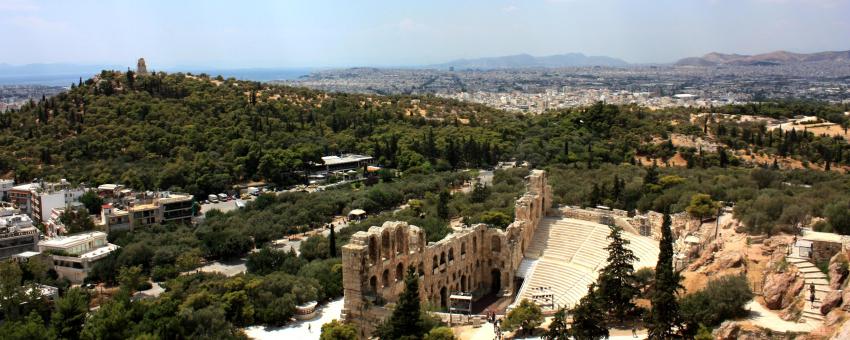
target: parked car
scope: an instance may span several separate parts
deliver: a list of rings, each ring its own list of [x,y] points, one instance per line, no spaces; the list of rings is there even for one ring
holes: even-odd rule
[[[211,194],[207,196],[210,203],[218,203],[218,196],[214,195],[215,194]]]
[[[224,202],[229,200],[229,198],[226,194],[222,193],[218,194],[218,196],[220,201]]]

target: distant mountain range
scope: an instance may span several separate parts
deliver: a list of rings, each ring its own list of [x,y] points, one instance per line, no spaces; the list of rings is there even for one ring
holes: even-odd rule
[[[566,67],[597,66],[620,67],[629,66],[629,63],[620,59],[604,56],[587,56],[581,53],[569,53],[565,54],[538,57],[527,54],[522,54],[506,56],[469,59],[460,59],[441,64],[432,65],[426,66],[432,68],[447,69],[452,67],[456,69],[495,69],[518,68],[551,68]]]
[[[747,66],[770,65],[778,65],[799,63],[832,61],[833,62],[850,62],[850,51],[830,51],[806,54],[802,53],[796,53],[785,51],[776,51],[768,53],[754,55],[726,54],[714,52],[705,55],[701,57],[693,57],[681,59],[674,64],[677,66],[709,66],[726,65]]]

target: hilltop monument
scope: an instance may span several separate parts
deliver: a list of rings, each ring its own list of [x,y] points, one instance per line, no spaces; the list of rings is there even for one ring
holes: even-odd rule
[[[140,75],[147,75],[148,73],[146,66],[146,64],[144,58],[139,58],[137,64],[137,68],[136,73]]]

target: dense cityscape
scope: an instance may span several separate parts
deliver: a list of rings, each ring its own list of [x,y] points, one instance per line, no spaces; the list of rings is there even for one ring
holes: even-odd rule
[[[848,83],[850,68],[848,62],[825,62],[821,63],[761,66],[716,66],[712,67],[678,66],[589,67],[550,69],[533,69],[462,70],[357,68],[316,72],[296,80],[283,82],[291,85],[308,87],[326,91],[377,94],[401,94],[422,95],[431,94],[441,97],[479,103],[504,110],[538,113],[550,110],[590,105],[598,101],[616,104],[635,104],[653,108],[666,108],[680,106],[706,107],[782,98],[810,99],[846,103],[850,98]]]
[[[0,54],[0,340],[186,339],[425,340],[581,339],[850,340],[850,31],[850,1],[560,1],[298,2],[259,0],[248,6],[219,2],[68,3],[39,0],[0,0],[0,30],[9,49]]]

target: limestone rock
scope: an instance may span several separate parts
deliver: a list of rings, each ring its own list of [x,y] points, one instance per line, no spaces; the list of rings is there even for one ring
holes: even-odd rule
[[[843,282],[846,280],[848,273],[847,261],[843,253],[838,253],[830,259],[828,270],[829,272],[829,287],[832,289],[840,289]]]
[[[714,330],[713,335],[715,339],[722,340],[735,340],[739,338],[740,326],[737,322],[731,321],[724,321],[718,328]]]
[[[783,309],[789,305],[803,288],[803,282],[798,276],[796,270],[788,270],[784,272],[772,273],[766,276],[763,287],[764,298],[766,307],[773,310]]]
[[[843,291],[842,298],[842,303],[841,308],[846,311],[850,311],[850,289],[846,289]]]
[[[828,313],[833,309],[841,305],[842,299],[842,295],[841,291],[833,290],[826,295],[823,300],[821,304],[820,311],[822,315],[826,315]]]
[[[738,267],[742,265],[744,261],[744,257],[742,253],[738,252],[724,252],[717,258],[716,262],[716,266],[718,270]]]
[[[828,313],[825,318],[824,322],[824,326],[829,327],[833,327],[841,324],[844,320],[847,314],[847,313],[839,309],[834,309]]]
[[[846,320],[843,324],[833,336],[832,339],[835,340],[839,340],[850,339],[850,320]]]

